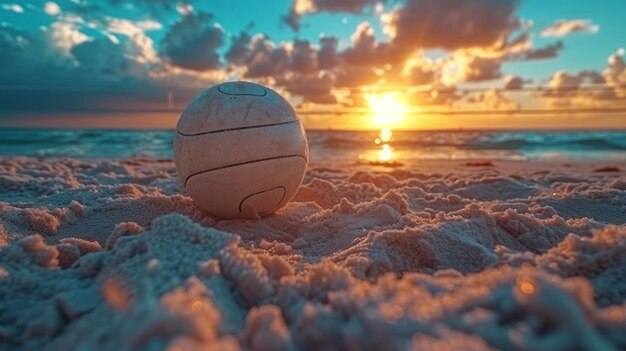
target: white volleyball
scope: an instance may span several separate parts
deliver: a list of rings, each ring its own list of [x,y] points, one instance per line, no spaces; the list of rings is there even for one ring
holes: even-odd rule
[[[204,91],[194,98],[180,116],[174,140],[174,158],[179,178],[187,193],[203,208],[211,214],[224,218],[253,218],[269,214],[283,206],[293,197],[302,182],[308,162],[308,145],[303,126],[291,105],[275,91],[257,84],[246,82],[229,82],[217,85]]]

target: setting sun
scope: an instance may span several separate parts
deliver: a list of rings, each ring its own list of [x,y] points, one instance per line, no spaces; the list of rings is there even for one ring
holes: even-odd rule
[[[373,124],[381,130],[379,137],[375,139],[375,144],[381,145],[381,149],[379,153],[379,161],[388,162],[393,158],[393,149],[389,144],[392,139],[393,134],[391,128],[400,126],[403,122],[407,109],[405,104],[399,101],[397,93],[384,93],[382,94],[374,94],[366,96],[367,102],[371,111]]]
[[[367,95],[366,98],[368,105],[372,114],[372,121],[376,127],[385,128],[397,127],[404,121],[404,115],[407,111],[406,105],[399,99],[397,93],[385,93],[381,94],[375,94]]]

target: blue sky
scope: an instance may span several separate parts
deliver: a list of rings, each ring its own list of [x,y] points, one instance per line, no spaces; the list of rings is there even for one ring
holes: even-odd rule
[[[626,70],[623,66],[626,2],[619,0],[592,1],[576,0],[360,0],[340,1],[318,0],[201,0],[180,2],[164,0],[78,0],[30,1],[0,2],[0,57],[4,63],[0,71],[0,124],[18,124],[20,116],[50,114],[181,109],[199,91],[220,81],[240,79],[254,81],[271,86],[289,98],[299,109],[318,110],[356,109],[368,106],[364,98],[355,92],[363,87],[389,89],[446,92],[448,98],[406,94],[404,103],[427,110],[451,109],[596,108],[622,106],[626,93]],[[519,94],[517,90],[538,87],[546,88],[546,94]],[[486,93],[471,95],[457,93],[464,89],[486,89]],[[164,97],[169,89],[175,97],[173,106]],[[608,87],[601,94],[586,88],[594,86]],[[237,56],[233,44],[239,37]]]

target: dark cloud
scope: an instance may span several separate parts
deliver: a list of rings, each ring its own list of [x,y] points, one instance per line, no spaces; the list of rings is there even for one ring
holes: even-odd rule
[[[264,36],[255,36],[251,41],[247,52],[243,61],[245,69],[244,78],[258,78],[279,76],[287,72],[290,66],[290,56],[287,48],[283,45],[276,46],[270,39]]]
[[[0,67],[1,84],[0,103],[2,113],[14,111],[44,111],[52,113],[59,111],[77,111],[116,110],[146,108],[165,108],[165,87],[158,81],[150,77],[144,64],[134,60],[131,54],[132,46],[129,42],[117,44],[106,38],[82,38],[76,27],[63,23],[56,22],[44,29],[28,32],[5,26],[0,26],[0,55],[3,63]]]
[[[281,21],[291,28],[292,30],[298,32],[301,28],[301,15],[296,12],[293,8],[291,8],[288,13],[284,15],[281,17]]]
[[[322,46],[326,48],[322,55],[308,40],[296,40],[291,43],[283,43],[278,46],[267,37],[258,35],[249,40],[248,45],[244,45],[245,40],[237,40],[236,45],[238,54],[231,57],[230,64],[244,69],[243,77],[249,79],[271,79],[276,86],[285,88],[289,93],[300,96],[307,102],[322,103],[336,103],[336,98],[330,93],[336,81],[332,73],[320,71],[319,57],[323,57],[324,67],[330,70],[336,63],[333,56],[337,40],[321,38]]]
[[[160,50],[163,56],[170,60],[169,63],[175,66],[191,70],[200,71],[205,71],[220,68],[220,56],[217,51],[224,42],[224,31],[217,25],[213,21],[213,16],[205,12],[192,12],[183,16],[169,28],[162,41]]]
[[[600,73],[596,71],[592,70],[584,70],[578,73],[578,77],[580,78],[583,83],[592,84],[603,84],[606,82],[604,76]]]
[[[419,86],[432,84],[435,80],[437,76],[437,72],[430,67],[422,66],[412,66],[407,73],[407,77],[410,85],[415,86]]]
[[[502,76],[501,69],[502,60],[498,58],[486,58],[474,56],[470,56],[465,62],[464,73],[464,81],[469,82],[478,82],[491,80],[500,78]]]
[[[545,47],[534,49],[529,50],[524,53],[523,57],[527,60],[531,60],[548,59],[557,57],[558,53],[565,47],[562,41],[559,41],[552,44],[546,45]]]
[[[386,30],[392,36],[391,44],[406,52],[424,48],[438,48],[451,50],[475,47],[488,47],[503,43],[509,35],[520,27],[520,22],[515,13],[519,0],[406,0],[404,5],[394,10],[385,16]]]
[[[507,90],[518,90],[522,89],[525,83],[524,79],[519,76],[508,76],[505,78],[505,82],[504,89]]]
[[[321,37],[320,42],[321,46],[317,54],[317,57],[319,68],[323,70],[327,70],[335,68],[340,62],[340,58],[337,51],[338,41],[337,37]]]
[[[380,78],[380,77],[376,75],[375,71],[372,67],[360,66],[355,67],[353,66],[346,66],[339,68],[335,71],[336,83],[336,87],[343,88],[349,88],[360,87],[366,85],[371,85],[376,83]]]
[[[317,72],[318,68],[318,54],[317,50],[313,48],[308,40],[294,40],[290,58],[291,64],[290,68],[295,72],[304,73],[308,73]]]
[[[79,68],[91,76],[96,75],[113,78],[122,77],[133,74],[133,68],[138,65],[125,57],[125,50],[123,46],[116,44],[105,38],[87,41],[77,45],[70,50],[72,54],[79,64]]]
[[[331,90],[334,86],[334,77],[328,73],[321,73],[317,74],[291,74],[276,82],[285,88],[289,93],[303,97],[306,102],[325,104],[332,104],[337,102],[336,97],[331,92]]]
[[[390,63],[397,63],[401,58],[394,55],[394,49],[387,43],[379,43],[374,35],[374,30],[368,22],[363,22],[357,26],[357,28],[351,39],[353,45],[342,52],[342,56],[347,64],[357,66],[381,66]]]
[[[301,26],[301,17],[305,14],[312,14],[320,12],[336,12],[359,13],[363,12],[366,8],[371,7],[377,4],[387,2],[384,0],[293,0],[292,5],[288,13],[282,17],[282,21],[295,31],[299,31]]]
[[[435,61],[424,57],[422,53],[414,55],[406,61],[398,79],[412,86],[416,86],[431,85],[440,78],[440,72],[439,74],[440,67]]]
[[[236,65],[240,65],[243,63],[248,52],[250,42],[252,38],[247,32],[243,31],[237,36],[233,37],[231,41],[231,45],[225,56],[226,60],[231,64]]]
[[[561,37],[573,33],[582,32],[586,32],[595,33],[599,31],[599,25],[593,24],[591,20],[578,19],[574,20],[568,20],[560,19],[555,21],[553,25],[545,29],[541,32],[541,36],[546,37]]]

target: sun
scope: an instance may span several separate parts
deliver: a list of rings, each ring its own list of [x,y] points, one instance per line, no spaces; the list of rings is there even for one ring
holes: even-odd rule
[[[376,127],[381,129],[379,137],[375,139],[375,143],[381,146],[378,157],[381,162],[390,162],[393,157],[393,149],[390,145],[393,134],[391,129],[399,126],[403,123],[404,115],[407,110],[406,105],[400,101],[397,93],[385,93],[379,94],[366,95],[366,99],[370,109],[372,117],[372,122]]]
[[[385,128],[390,129],[398,126],[403,122],[404,116],[407,110],[406,106],[399,98],[397,93],[393,93],[374,94],[366,95],[366,100],[372,115],[372,121],[375,126],[379,128]]]

